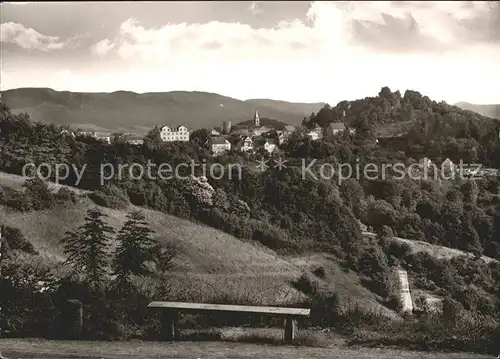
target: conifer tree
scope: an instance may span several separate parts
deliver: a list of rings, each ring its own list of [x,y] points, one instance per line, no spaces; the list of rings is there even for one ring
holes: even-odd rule
[[[154,231],[148,228],[145,220],[145,216],[139,211],[135,211],[127,214],[127,220],[119,232],[116,239],[119,243],[113,259],[113,267],[114,273],[120,276],[125,276],[131,274],[137,274],[139,275],[144,273],[143,263],[152,259],[152,249],[155,243],[151,236]]]
[[[92,285],[97,285],[102,279],[106,271],[106,265],[107,249],[109,244],[110,236],[115,231],[103,221],[103,217],[107,217],[98,208],[88,209],[84,224],[78,228],[77,232],[66,232],[66,236],[62,241],[64,252],[67,256],[66,262],[71,264],[75,270],[84,274],[86,280]]]

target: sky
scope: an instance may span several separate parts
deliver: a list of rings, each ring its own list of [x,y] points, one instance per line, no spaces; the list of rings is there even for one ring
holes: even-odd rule
[[[239,99],[262,98],[299,102],[327,102],[334,105],[340,101],[375,96],[384,85],[403,93],[407,88],[418,91],[434,100],[455,103],[461,101],[480,104],[500,103],[500,2],[434,1],[380,2],[279,2],[265,1],[243,2],[116,2],[2,3],[0,24],[1,50],[0,81],[2,90],[23,87],[41,87],[80,92],[109,92],[123,90],[141,93],[180,90],[213,92]]]

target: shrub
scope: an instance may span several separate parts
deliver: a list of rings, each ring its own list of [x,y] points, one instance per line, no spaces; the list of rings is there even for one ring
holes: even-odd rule
[[[326,275],[325,270],[326,269],[322,266],[319,267],[313,271],[313,274],[317,276],[319,278],[324,279]]]
[[[407,258],[412,252],[412,250],[409,244],[400,242],[395,240],[392,240],[389,244],[387,251],[387,255],[389,256],[393,256],[398,259],[403,260]]]
[[[72,191],[65,187],[60,187],[56,195],[55,196],[56,201],[63,203],[76,203],[77,201],[77,195]]]
[[[55,202],[54,199],[54,195],[50,191],[47,183],[43,180],[39,178],[35,178],[26,180],[23,186],[25,189],[25,194],[30,198],[32,207],[35,210],[39,210],[52,208]]]
[[[106,185],[101,191],[97,191],[93,193],[88,197],[97,204],[106,207],[116,209],[124,209],[128,207],[129,203],[129,199],[126,193],[119,188],[113,185]]]
[[[2,232],[5,247],[1,249],[9,254],[11,251],[18,250],[29,254],[33,254],[35,255],[39,253],[35,248],[32,243],[25,238],[22,233],[18,228],[14,228],[9,226],[3,226],[3,234]]]
[[[3,188],[4,187],[0,187],[0,205],[6,204],[7,202],[7,196]]]
[[[403,308],[400,296],[396,293],[392,293],[386,301],[385,305],[390,309],[394,310],[396,312],[400,312]]]
[[[18,191],[14,191],[7,199],[7,206],[14,209],[18,211],[25,212],[32,210],[33,208],[32,202],[30,196],[29,196],[24,192]]]
[[[1,268],[2,277],[0,279],[0,305],[2,309],[2,315],[0,319],[1,329],[17,336],[43,336],[50,332],[54,329],[55,317],[55,313],[50,294],[52,289],[53,279],[48,269],[35,266],[16,257],[17,258],[2,259]]]

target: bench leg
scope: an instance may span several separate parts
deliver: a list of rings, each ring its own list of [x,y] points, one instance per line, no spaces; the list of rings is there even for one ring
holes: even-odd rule
[[[297,326],[296,319],[292,317],[287,317],[286,319],[285,317],[284,334],[284,338],[285,342],[290,343],[295,339],[296,334],[297,330]]]
[[[177,312],[168,310],[163,312],[162,319],[162,338],[168,341],[172,341],[179,338],[177,325],[178,317]]]

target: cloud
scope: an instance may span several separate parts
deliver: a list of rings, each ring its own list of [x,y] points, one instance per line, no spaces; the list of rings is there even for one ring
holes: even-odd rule
[[[500,31],[498,25],[498,10],[493,8],[491,2],[457,1],[437,1],[421,2],[417,1],[399,2],[382,2],[362,2],[350,4],[349,10],[352,41],[375,50],[390,51],[439,51],[443,52],[462,47],[470,43],[489,42],[488,34]]]
[[[59,50],[64,48],[66,44],[56,36],[47,36],[42,34],[31,28],[25,28],[22,24],[11,22],[7,22],[0,25],[0,39],[2,43],[11,43],[25,49],[35,49],[43,51]]]
[[[107,55],[110,51],[114,49],[116,44],[112,42],[108,39],[104,39],[95,44],[91,47],[91,51],[96,55],[101,57]]]
[[[369,51],[378,51],[384,53],[443,53],[462,48],[466,45],[486,41],[486,33],[494,31],[486,25],[478,32],[478,27],[473,25],[481,19],[485,21],[492,18],[492,11],[487,2],[406,2],[402,3],[384,2],[323,2],[312,2],[308,11],[306,21],[294,20],[277,22],[274,28],[255,29],[246,24],[221,22],[169,24],[154,28],[146,28],[139,22],[134,19],[125,20],[120,27],[120,38],[116,45],[118,54],[124,59],[141,59],[142,61],[159,63],[189,61],[205,56],[209,60],[214,59],[214,53],[223,58],[245,57],[249,59],[260,59],[264,53],[266,58],[282,58],[291,55],[290,51],[297,53],[310,51],[310,56],[318,57],[311,52],[321,51],[322,56],[338,56],[352,50],[356,51],[361,47]],[[253,12],[258,10],[257,2],[252,2],[250,8]],[[113,46],[110,42],[106,42],[106,48]]]
[[[255,24],[263,21],[251,21],[247,2],[229,20],[194,23],[169,23],[134,19],[120,18],[116,34],[101,33],[92,48],[93,53],[100,56],[109,56],[113,53],[113,62],[96,61],[95,66],[89,66],[88,58],[82,60],[84,70],[77,71],[71,66],[72,81],[67,80],[67,88],[77,86],[80,91],[103,91],[130,90],[138,92],[180,90],[191,90],[215,92],[238,98],[272,98],[293,101],[329,102],[375,95],[383,85],[403,91],[408,88],[420,91],[434,99],[455,102],[463,100],[480,103],[500,101],[500,70],[496,60],[500,57],[500,40],[498,25],[499,7],[487,2],[321,2],[313,2],[290,18],[281,11],[266,10],[260,18],[266,18],[265,24],[275,21],[275,26],[258,28]],[[50,86],[51,74],[36,75],[45,86]],[[20,81],[13,71],[9,68],[11,78]]]
[[[249,7],[248,8],[251,13],[255,16],[261,13],[262,13],[262,9],[259,6],[259,2],[261,1],[252,1]]]

